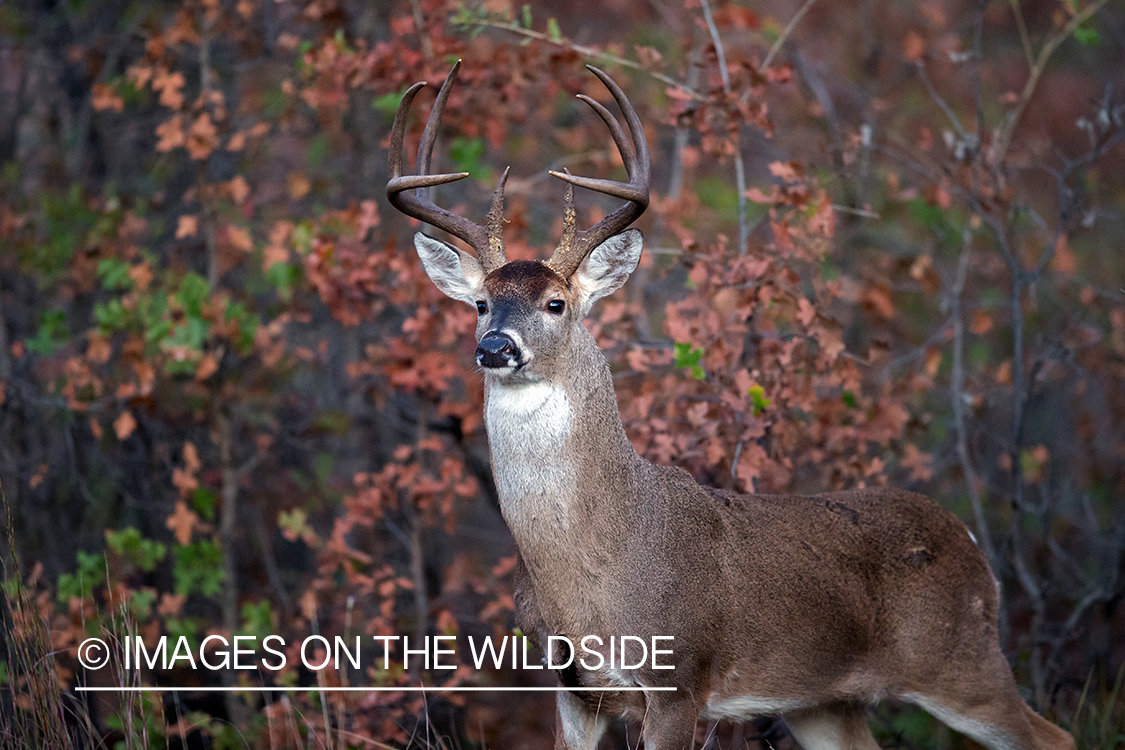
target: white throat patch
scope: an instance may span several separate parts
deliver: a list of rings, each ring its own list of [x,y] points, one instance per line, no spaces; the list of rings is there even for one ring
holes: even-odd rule
[[[574,470],[564,456],[564,446],[571,432],[573,416],[570,402],[564,389],[552,384],[534,382],[517,384],[492,384],[489,389],[486,422],[497,488],[504,514],[514,531],[524,523],[551,521],[564,527],[568,525],[567,502],[574,490]]]

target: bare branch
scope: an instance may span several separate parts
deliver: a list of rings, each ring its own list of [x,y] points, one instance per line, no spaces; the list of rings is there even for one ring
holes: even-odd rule
[[[503,22],[486,19],[474,19],[473,24],[500,29],[548,44],[567,49],[586,57],[604,60],[617,65],[642,72],[657,80],[682,91],[694,99],[705,102],[707,97],[680,81],[650,69],[637,62],[594,48],[572,42],[564,38],[556,38],[544,33],[524,28],[512,22]]]
[[[950,304],[954,335],[951,380],[951,405],[953,410],[957,452],[968,489],[979,544],[994,570],[998,570],[998,559],[980,495],[978,477],[968,447],[964,394],[965,371],[964,364],[964,334],[965,328],[962,307],[962,297],[967,275],[972,244],[972,233],[966,229],[954,284],[952,288]]]
[[[1030,71],[1029,75],[1015,107],[1008,113],[998,130],[997,137],[992,150],[992,159],[995,164],[1001,163],[1004,159],[1011,142],[1011,138],[1026,106],[1034,93],[1039,79],[1052,55],[1059,45],[1073,34],[1074,30],[1103,7],[1108,0],[1096,0],[1074,15],[1066,25],[1044,43]]]
[[[768,68],[770,64],[796,26],[807,12],[811,9],[816,0],[806,0],[805,4],[798,11],[783,30],[765,57],[760,67],[762,69]]]
[[[749,229],[747,214],[747,206],[745,169],[742,156],[740,123],[736,121],[734,130],[735,144],[734,154],[738,205],[738,218],[739,230],[738,245],[740,254],[744,254],[748,251]],[[731,95],[730,81],[721,36],[714,22],[708,0],[700,0],[702,11],[715,48],[724,93],[729,101]]]

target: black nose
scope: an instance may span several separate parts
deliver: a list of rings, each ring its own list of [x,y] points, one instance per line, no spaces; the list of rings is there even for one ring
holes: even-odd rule
[[[518,360],[519,351],[514,341],[508,336],[502,333],[490,332],[483,337],[479,343],[476,352],[476,358],[479,365],[488,368],[501,368],[511,366]]]

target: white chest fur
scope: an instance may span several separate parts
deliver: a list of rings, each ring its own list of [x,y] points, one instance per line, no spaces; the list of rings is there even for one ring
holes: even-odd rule
[[[565,447],[572,428],[572,409],[565,390],[555,385],[539,382],[514,385],[492,385],[489,390],[486,417],[494,474],[503,512],[514,532],[528,531],[545,522],[564,528],[569,525],[567,507],[574,488],[574,472]]]

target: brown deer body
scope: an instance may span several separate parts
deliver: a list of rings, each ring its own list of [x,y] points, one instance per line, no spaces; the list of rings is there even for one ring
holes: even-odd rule
[[[743,719],[765,714],[781,715],[805,750],[877,748],[864,717],[865,704],[889,698],[911,702],[993,750],[1043,750],[1075,747],[1069,735],[1031,710],[1019,695],[997,639],[997,586],[985,559],[960,521],[921,495],[876,488],[811,496],[741,494],[699,486],[684,470],[653,465],[638,455],[623,432],[608,364],[581,320],[595,301],[621,287],[638,262],[643,241],[636,230],[623,231],[647,206],[649,155],[640,123],[623,93],[603,72],[594,69],[624,112],[636,153],[614,118],[600,105],[584,97],[608,125],[630,176],[629,184],[555,174],[568,182],[622,198],[627,203],[587,231],[576,230],[570,189],[562,242],[550,261],[506,261],[500,235],[504,174],[484,228],[439,208],[428,198],[428,188],[466,175],[428,175],[431,149],[456,66],[441,90],[422,139],[416,176],[402,176],[402,144],[406,113],[420,83],[405,95],[392,134],[389,199],[401,211],[445,229],[474,246],[476,257],[419,233],[414,240],[429,276],[443,292],[479,308],[477,363],[484,373],[486,423],[500,505],[519,550],[516,599],[518,624],[545,647],[553,634],[579,641],[585,636],[672,636],[672,669],[656,669],[652,660],[635,669],[584,669],[573,665],[559,674],[566,687],[645,688],[639,691],[559,692],[556,747],[593,750],[610,719],[623,715],[642,721],[645,748],[660,750],[691,748],[697,717]]]

